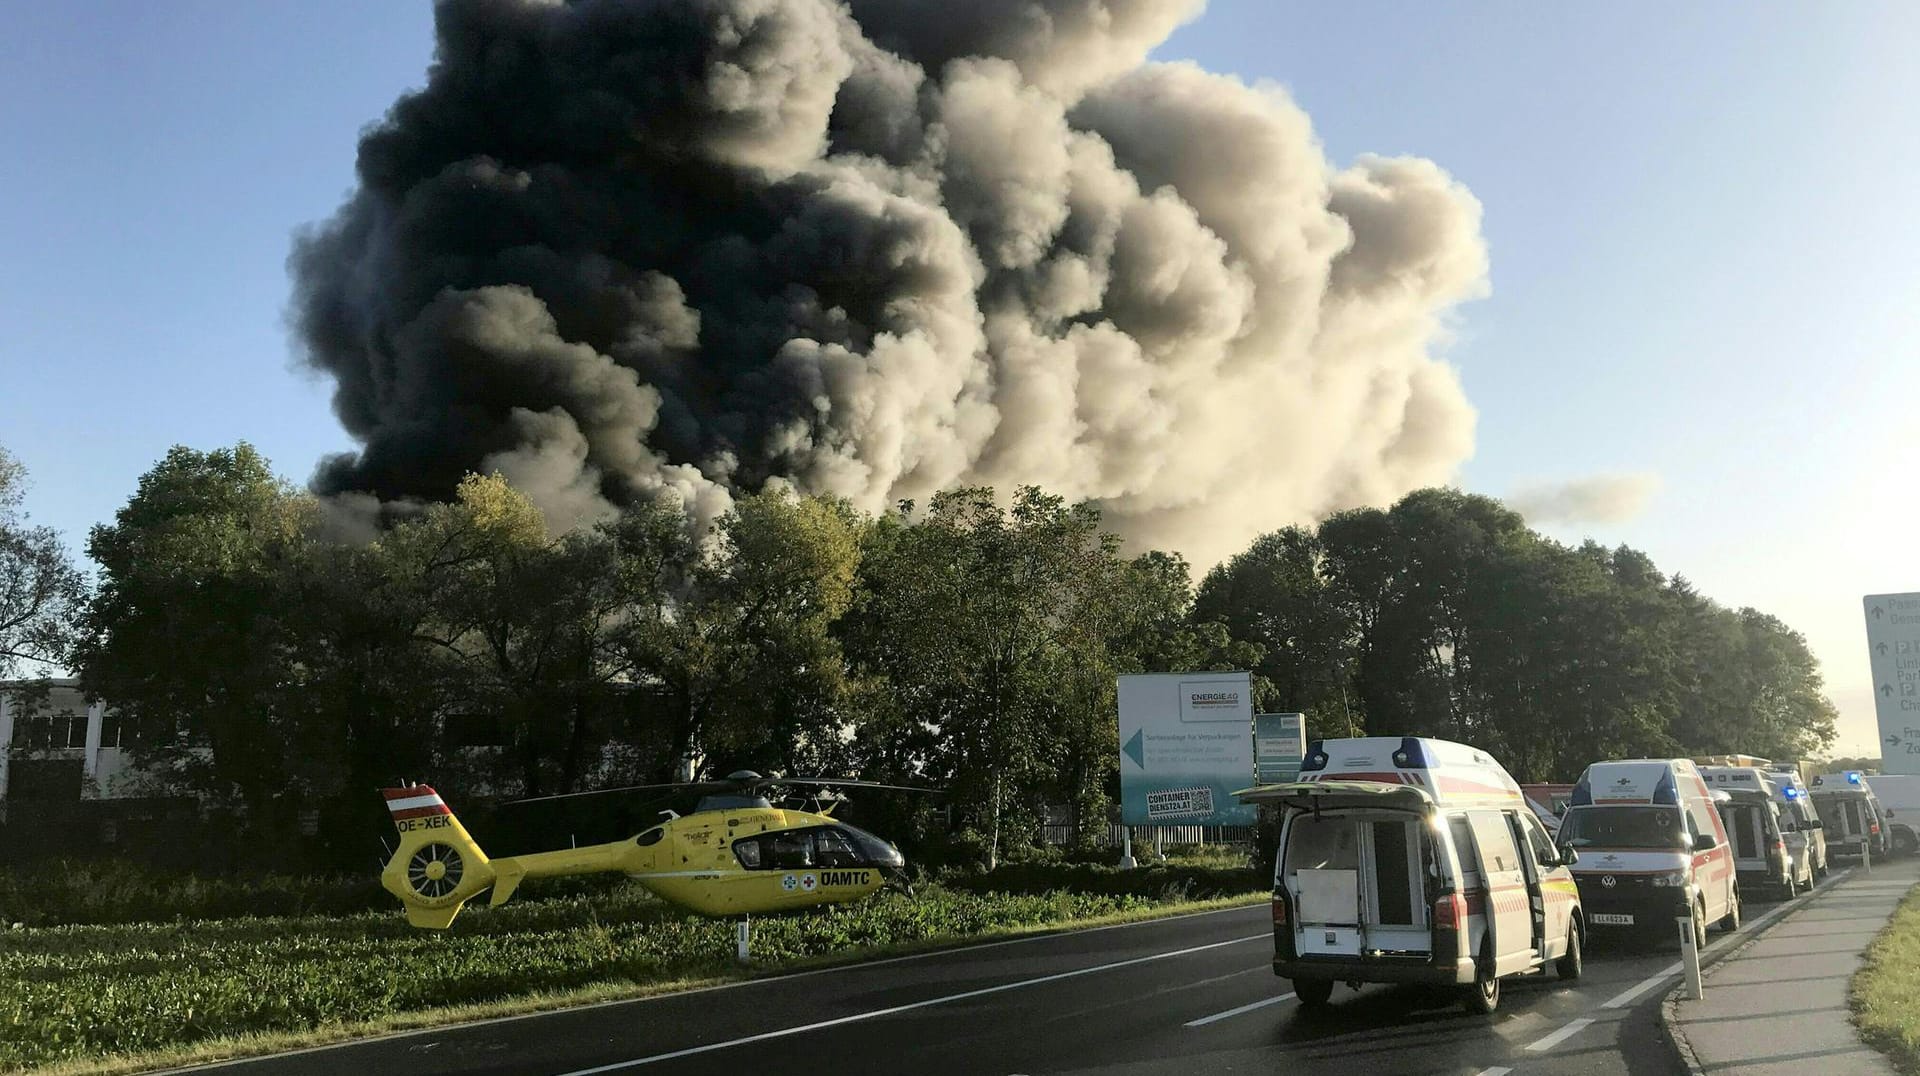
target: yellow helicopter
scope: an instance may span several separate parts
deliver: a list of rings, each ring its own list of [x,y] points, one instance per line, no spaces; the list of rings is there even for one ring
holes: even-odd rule
[[[681,816],[667,810],[668,820],[622,841],[490,859],[471,837],[436,790],[423,783],[381,790],[401,839],[381,875],[382,886],[401,901],[414,927],[447,929],[465,903],[491,887],[490,906],[504,904],[524,879],[611,872],[624,873],[662,899],[703,915],[720,917],[786,910],[861,899],[903,873],[905,857],[888,842],[830,816],[837,802],[807,811],[776,806],[760,791],[768,787],[866,788],[924,792],[930,789],[827,778],[772,778],[741,770],[721,780],[633,786],[574,795],[673,789],[701,794],[694,812]]]

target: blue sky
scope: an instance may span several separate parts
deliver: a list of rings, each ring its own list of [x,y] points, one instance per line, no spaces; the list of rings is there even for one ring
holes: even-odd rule
[[[1479,5],[1278,5],[1262,0],[1218,0],[1158,53],[1285,86],[1309,113],[1336,164],[1366,152],[1429,156],[1463,180],[1484,203],[1494,292],[1462,310],[1450,354],[1480,412],[1478,450],[1460,480],[1492,495],[1596,473],[1653,473],[1662,487],[1643,515],[1624,523],[1554,529],[1559,537],[1634,543],[1723,602],[1771,610],[1810,636],[1843,712],[1842,749],[1873,742],[1859,595],[1920,588],[1908,535],[1920,532],[1920,508],[1904,485],[1909,401],[1919,399],[1920,211],[1911,192],[1920,169],[1920,66],[1911,63],[1920,7],[1902,4]],[[293,229],[328,215],[350,187],[355,135],[404,89],[421,83],[431,49],[430,8],[389,2],[221,4],[175,0],[166,4],[5,5],[0,18],[0,440],[32,469],[31,511],[74,541],[126,500],[137,478],[174,442],[209,448],[248,438],[297,479],[325,452],[349,447],[327,408],[327,386],[294,368],[282,316],[288,290],[284,263]]]

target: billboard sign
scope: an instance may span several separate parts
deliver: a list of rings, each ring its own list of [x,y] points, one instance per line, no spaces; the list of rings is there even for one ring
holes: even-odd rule
[[[1253,719],[1257,784],[1272,784],[1297,780],[1306,745],[1304,715],[1296,713],[1258,714]]]
[[[1866,595],[1863,603],[1883,773],[1897,775],[1920,774],[1920,593]]]
[[[1254,782],[1254,760],[1250,674],[1236,673],[1182,673],[1123,676],[1118,679],[1118,715],[1123,823],[1129,825],[1252,825],[1256,820],[1256,809],[1237,802],[1232,794]]]

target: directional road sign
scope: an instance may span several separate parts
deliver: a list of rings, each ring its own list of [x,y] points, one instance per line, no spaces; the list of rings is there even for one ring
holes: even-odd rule
[[[1920,774],[1920,593],[1867,595],[1863,604],[1884,774]]]

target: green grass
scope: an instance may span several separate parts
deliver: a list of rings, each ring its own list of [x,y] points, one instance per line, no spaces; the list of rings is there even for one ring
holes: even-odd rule
[[[1850,999],[1854,1021],[1866,1041],[1884,1054],[1903,1072],[1920,1076],[1920,889],[1904,898],[1888,925],[1867,949],[1864,965],[1851,982]]]
[[[449,933],[415,931],[394,911],[359,914],[24,928],[0,932],[0,1068],[21,1069],[64,1063],[63,1068],[98,1071],[129,1070],[136,1065],[253,1052],[402,1027],[638,994],[750,973],[733,964],[733,923],[689,917],[630,887],[589,897],[572,896],[469,910]],[[889,891],[862,903],[754,921],[756,971],[905,951],[997,935],[1165,914],[1197,907],[1178,886],[1158,893],[971,892],[933,885],[910,898]],[[1252,899],[1243,893],[1212,905]]]

